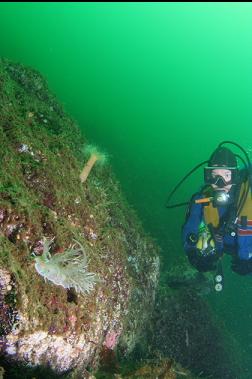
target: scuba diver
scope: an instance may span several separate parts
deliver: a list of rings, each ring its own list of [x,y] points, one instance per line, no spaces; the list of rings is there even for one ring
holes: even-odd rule
[[[217,291],[222,289],[221,281],[223,277],[221,259],[224,253],[230,254],[232,258],[231,268],[235,272],[241,275],[252,274],[252,210],[251,179],[252,175],[251,164],[248,156],[244,149],[239,145],[230,141],[223,141],[212,154],[209,160],[198,165],[183,178],[169,195],[168,202],[172,195],[188,176],[202,165],[208,165],[204,169],[204,180],[205,184],[197,193],[192,196],[188,206],[186,214],[186,219],[182,228],[182,236],[183,246],[190,263],[200,272],[217,271],[215,279]],[[237,146],[245,154],[245,159],[234,153],[223,145],[228,143]],[[238,168],[237,157],[244,163],[241,169]],[[188,203],[182,203],[166,207],[171,208],[182,205],[188,204]]]

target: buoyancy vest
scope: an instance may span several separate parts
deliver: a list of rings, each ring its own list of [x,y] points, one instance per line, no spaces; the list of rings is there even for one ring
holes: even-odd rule
[[[238,217],[237,222],[238,226],[245,222],[241,220],[244,220],[244,218],[247,222],[252,223],[252,201],[251,192],[248,188],[249,184],[247,180],[246,182],[242,183],[240,187],[238,204],[242,201],[241,197],[245,195],[246,195],[246,198],[243,204],[242,209],[237,209],[238,214],[234,217]],[[217,207],[213,207],[213,204],[210,202],[209,204],[204,206],[203,211],[204,223],[205,221],[206,225],[211,225],[215,228],[219,228],[220,219],[218,209]],[[230,206],[236,206],[236,204]]]

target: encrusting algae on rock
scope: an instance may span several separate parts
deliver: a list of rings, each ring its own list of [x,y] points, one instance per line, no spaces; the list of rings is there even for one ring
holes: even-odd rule
[[[154,264],[158,258],[158,247],[150,237],[146,235],[136,213],[130,208],[120,190],[120,186],[108,164],[101,164],[105,161],[100,158],[85,183],[81,181],[80,175],[89,158],[83,150],[89,145],[74,120],[65,113],[62,107],[48,89],[47,83],[37,71],[9,61],[0,59],[0,137],[1,142],[0,161],[0,268],[8,275],[0,287],[0,325],[2,332],[0,339],[0,364],[11,378],[7,364],[18,365],[40,366],[62,373],[70,370],[93,371],[99,367],[103,350],[115,351],[121,344],[124,357],[133,349],[142,334],[153,307],[160,266]]]

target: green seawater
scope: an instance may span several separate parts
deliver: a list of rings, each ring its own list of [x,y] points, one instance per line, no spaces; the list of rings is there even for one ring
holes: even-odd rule
[[[183,254],[180,236],[181,226],[184,220],[185,207],[166,210],[165,205],[168,194],[181,178],[197,164],[207,159],[221,141],[230,140],[241,144],[249,154],[252,150],[252,3],[196,3],[192,2],[186,3],[146,3],[12,3],[2,2],[0,6],[0,56],[35,68],[45,76],[51,89],[78,123],[89,140],[107,152],[127,199],[137,211],[147,231],[155,238],[162,249],[163,268],[170,268],[177,256]],[[248,362],[252,351],[252,277],[240,277],[230,271],[228,257],[225,261],[225,288],[223,292],[212,294],[209,298],[213,308],[239,343],[244,357],[244,373],[240,379],[252,377],[252,363]],[[179,190],[174,197],[174,202],[187,201],[203,182],[203,170],[199,169]]]

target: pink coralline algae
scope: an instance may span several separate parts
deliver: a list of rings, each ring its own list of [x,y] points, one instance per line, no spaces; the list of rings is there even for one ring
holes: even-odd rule
[[[115,347],[117,343],[117,340],[120,334],[119,332],[111,331],[109,332],[108,332],[105,339],[104,344],[108,349],[113,350]]]

